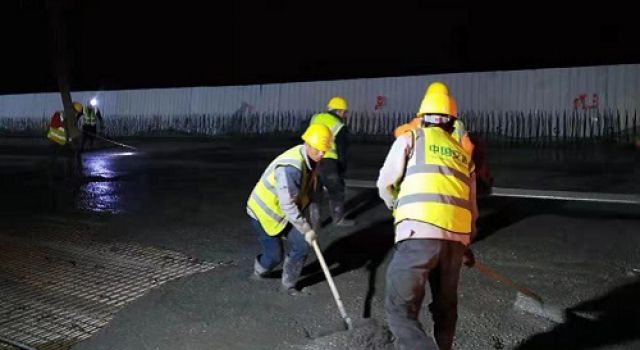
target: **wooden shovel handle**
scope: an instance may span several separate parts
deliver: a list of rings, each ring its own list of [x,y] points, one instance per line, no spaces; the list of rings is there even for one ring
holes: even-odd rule
[[[505,276],[498,273],[477,260],[476,259],[474,266],[477,270],[486,276],[495,281],[503,283],[517,290],[527,296],[537,300],[537,301],[542,302],[542,299],[536,294],[527,288],[516,283],[510,279]]]

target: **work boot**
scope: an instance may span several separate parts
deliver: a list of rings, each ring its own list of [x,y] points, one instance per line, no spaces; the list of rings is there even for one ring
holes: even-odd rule
[[[282,290],[288,294],[294,296],[302,295],[306,295],[305,293],[296,289],[296,284],[301,272],[305,261],[292,262],[288,256],[284,260],[282,276]]]
[[[299,290],[294,287],[290,288],[285,288],[283,285],[282,290],[283,292],[291,296],[297,296],[295,297],[302,296],[307,296],[311,295],[306,289],[306,288]]]
[[[345,215],[344,204],[342,203],[338,203],[330,202],[332,213],[332,217],[334,222],[336,226],[341,227],[352,227],[356,225],[356,221],[354,220],[346,219]]]
[[[266,280],[266,275],[270,272],[259,263],[259,259],[260,255],[257,255],[254,261],[254,268],[252,274],[251,273],[250,279],[258,281],[262,281]]]

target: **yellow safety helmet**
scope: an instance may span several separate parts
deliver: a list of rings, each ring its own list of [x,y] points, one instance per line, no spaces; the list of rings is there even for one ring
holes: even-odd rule
[[[448,87],[443,83],[441,82],[432,82],[428,87],[426,91],[425,96],[429,94],[437,93],[449,95]]]
[[[328,101],[327,106],[328,110],[347,110],[348,106],[347,102],[344,98],[339,96],[334,96],[336,97],[333,97]]]
[[[78,113],[82,112],[83,108],[82,104],[76,101],[74,102],[73,103],[73,109]]]
[[[320,124],[311,124],[302,135],[302,139],[311,146],[317,150],[325,152],[330,150],[332,145],[332,140],[333,136],[329,128],[324,125]]]
[[[445,84],[436,81],[429,86],[421,103],[417,116],[422,116],[426,114],[435,114],[446,115],[457,119],[457,106],[455,100],[448,93],[448,89]]]

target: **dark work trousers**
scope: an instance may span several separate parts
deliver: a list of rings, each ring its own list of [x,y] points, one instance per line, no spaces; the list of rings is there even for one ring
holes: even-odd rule
[[[97,129],[96,125],[83,125],[82,128],[81,146],[80,149],[81,151],[84,150],[86,140],[88,139],[90,143],[90,147],[93,148],[93,145],[96,133],[97,133]]]
[[[395,337],[394,345],[396,349],[408,350],[421,349],[433,349],[448,350],[452,348],[457,319],[457,290],[461,265],[465,246],[459,242],[434,239],[410,239],[398,242],[394,248],[394,255],[388,266],[386,280],[385,310],[390,329]],[[435,340],[426,333],[418,320],[419,314],[425,295],[427,282],[431,290],[432,301],[429,306],[434,324],[434,332]]]
[[[323,186],[326,187],[330,201],[336,205],[344,206],[345,194],[344,173],[342,172],[340,164],[338,160],[329,158],[323,158],[318,164],[318,177],[322,186],[318,186],[318,190],[321,191]]]

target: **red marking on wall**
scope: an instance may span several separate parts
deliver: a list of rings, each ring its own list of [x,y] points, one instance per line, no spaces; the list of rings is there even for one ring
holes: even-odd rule
[[[592,94],[590,99],[588,94],[581,94],[575,98],[574,97],[573,104],[573,109],[576,110],[582,109],[580,110],[596,109],[598,108],[599,100],[597,94]]]
[[[382,109],[385,106],[386,102],[386,97],[384,96],[377,96],[376,99],[374,110],[378,110]]]

